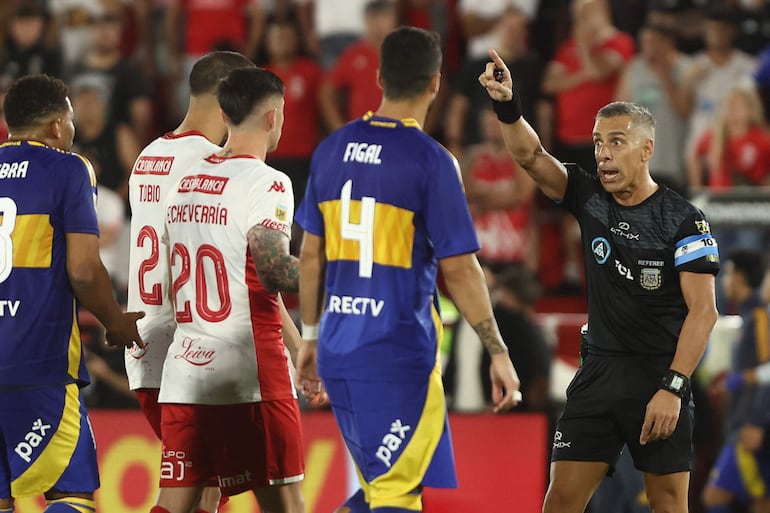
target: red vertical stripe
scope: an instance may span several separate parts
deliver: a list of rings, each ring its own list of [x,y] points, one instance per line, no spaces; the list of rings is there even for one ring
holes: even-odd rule
[[[293,398],[291,381],[281,333],[282,324],[277,294],[266,291],[262,286],[257,275],[251,253],[247,247],[245,276],[248,289],[251,323],[257,366],[257,371],[262,401]]]

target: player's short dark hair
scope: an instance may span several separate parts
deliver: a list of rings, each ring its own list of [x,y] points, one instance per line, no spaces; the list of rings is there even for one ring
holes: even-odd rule
[[[262,68],[242,68],[231,71],[220,83],[217,94],[218,101],[222,110],[231,122],[237,126],[241,124],[250,114],[257,105],[271,96],[283,96],[285,89],[282,80],[273,73]]]
[[[242,54],[230,51],[214,51],[209,53],[200,59],[194,64],[189,77],[190,94],[193,96],[209,93],[214,94],[221,80],[225,78],[229,72],[235,69],[246,68],[254,68],[255,64]]]
[[[4,101],[4,112],[7,124],[11,132],[22,129],[27,129],[33,127],[51,115],[68,111],[70,106],[67,100],[69,93],[67,85],[61,80],[45,74],[35,74],[22,77],[15,81],[11,86]]]
[[[596,118],[608,118],[620,116],[631,116],[634,126],[648,129],[654,132],[656,122],[650,111],[645,107],[631,102],[621,101],[617,101],[608,104],[601,108],[597,113]]]
[[[424,93],[433,76],[440,70],[442,62],[442,54],[438,34],[414,27],[402,27],[387,35],[380,48],[380,75],[382,80],[385,97],[392,100],[410,99]]]
[[[753,289],[759,288],[765,275],[766,265],[766,260],[763,254],[757,251],[745,249],[738,249],[731,251],[727,260],[733,263],[734,271],[743,275],[748,285]]]

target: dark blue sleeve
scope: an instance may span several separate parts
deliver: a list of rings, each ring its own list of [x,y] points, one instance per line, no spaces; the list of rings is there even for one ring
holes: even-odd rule
[[[82,233],[99,234],[96,210],[96,179],[90,162],[77,154],[67,155],[63,163],[64,168],[60,174],[63,182],[61,188],[62,194],[63,228],[65,233]]]
[[[295,214],[295,222],[301,226],[306,231],[318,236],[324,236],[325,232],[324,227],[324,220],[320,208],[318,200],[317,181],[319,172],[317,162],[320,153],[317,149],[311,161],[310,173],[303,198]]]
[[[445,148],[437,147],[434,154],[427,160],[425,180],[423,184],[425,201],[423,213],[429,238],[434,247],[434,255],[439,259],[478,251],[479,245],[463,188],[459,167],[455,158]]]

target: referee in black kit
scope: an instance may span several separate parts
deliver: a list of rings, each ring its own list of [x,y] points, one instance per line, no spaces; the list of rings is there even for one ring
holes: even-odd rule
[[[586,338],[586,359],[568,388],[566,407],[556,429],[553,445],[550,486],[545,498],[543,513],[582,513],[599,483],[612,469],[624,444],[629,447],[635,466],[643,472],[651,509],[657,513],[686,513],[692,454],[693,407],[688,380],[700,360],[717,316],[715,301],[715,277],[719,268],[718,248],[703,213],[673,191],[652,181],[648,166],[654,150],[655,121],[647,109],[632,103],[616,102],[603,107],[596,115],[593,138],[598,173],[560,162],[544,150],[536,133],[521,115],[520,105],[509,70],[495,50],[489,51],[492,60],[478,79],[493,101],[507,147],[519,165],[526,170],[548,197],[560,203],[576,216],[581,227],[586,273],[589,328]]]

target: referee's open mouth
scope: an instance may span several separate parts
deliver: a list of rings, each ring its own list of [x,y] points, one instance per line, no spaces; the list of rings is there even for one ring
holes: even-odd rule
[[[618,170],[610,169],[599,169],[599,177],[603,183],[610,183],[614,181],[618,178],[619,174]]]

